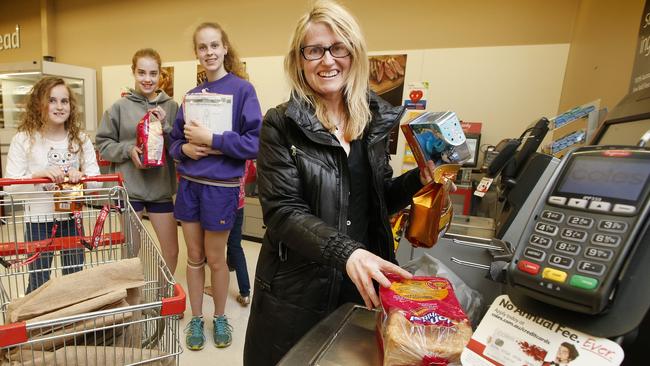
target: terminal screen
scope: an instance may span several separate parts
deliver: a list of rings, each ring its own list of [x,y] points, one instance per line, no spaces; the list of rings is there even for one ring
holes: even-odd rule
[[[650,173],[650,160],[637,158],[608,158],[592,156],[575,156],[557,189],[558,193],[566,193],[584,196],[593,196],[631,201],[636,201],[646,185],[647,180]]]

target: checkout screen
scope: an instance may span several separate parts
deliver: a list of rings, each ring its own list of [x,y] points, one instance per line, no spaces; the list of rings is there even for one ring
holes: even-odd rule
[[[611,158],[591,156],[577,156],[573,160],[568,170],[565,174],[557,189],[558,193],[570,193],[585,196],[594,196],[631,201],[636,201],[644,188],[650,172],[650,160],[634,158]]]

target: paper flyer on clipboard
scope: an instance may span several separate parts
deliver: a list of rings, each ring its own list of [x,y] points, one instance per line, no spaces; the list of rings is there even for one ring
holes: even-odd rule
[[[213,93],[196,93],[186,95],[183,102],[184,115],[186,123],[192,120],[199,122],[216,134],[222,134],[226,131],[232,131],[232,116],[233,96]]]
[[[618,344],[608,339],[591,336],[546,319],[535,316],[517,308],[505,294],[495,299],[461,355],[461,361],[464,366],[591,366],[618,366],[623,360],[624,352]]]

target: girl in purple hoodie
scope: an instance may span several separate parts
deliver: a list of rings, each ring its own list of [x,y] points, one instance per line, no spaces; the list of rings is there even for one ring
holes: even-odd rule
[[[232,97],[232,129],[222,133],[215,133],[205,126],[207,121],[185,120],[184,106],[179,110],[171,135],[170,153],[178,163],[177,168],[180,179],[174,211],[175,217],[181,222],[188,253],[187,276],[192,318],[186,329],[186,346],[192,350],[202,349],[205,341],[203,329],[202,299],[203,295],[205,264],[209,266],[211,273],[212,295],[214,303],[213,336],[215,347],[228,347],[232,341],[232,329],[224,313],[229,281],[229,273],[226,261],[226,242],[236,217],[239,189],[239,179],[243,174],[246,159],[256,159],[261,121],[261,109],[253,86],[248,81],[244,67],[223,29],[217,23],[203,23],[196,28],[193,37],[194,51],[207,76],[207,81],[187,93],[215,93]]]

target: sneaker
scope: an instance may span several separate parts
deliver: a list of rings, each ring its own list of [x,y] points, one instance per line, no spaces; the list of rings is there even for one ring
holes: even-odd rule
[[[239,294],[236,299],[237,302],[241,305],[245,307],[249,305],[250,303],[250,296],[244,296],[240,294]]]
[[[229,324],[225,315],[221,315],[221,316],[214,318],[213,323],[214,328],[213,335],[214,342],[216,347],[221,348],[228,347],[232,342],[232,335],[233,327]]]
[[[204,322],[202,318],[195,316],[190,321],[185,328],[186,340],[186,344],[188,349],[193,350],[199,350],[203,349],[205,340],[204,330]]]

